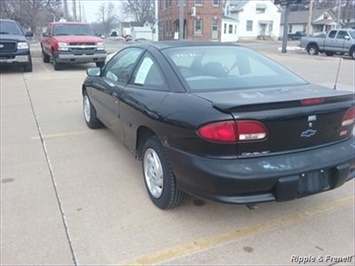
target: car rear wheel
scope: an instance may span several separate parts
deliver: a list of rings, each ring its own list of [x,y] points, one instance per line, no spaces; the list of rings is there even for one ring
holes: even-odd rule
[[[96,116],[96,111],[93,106],[86,91],[85,90],[83,97],[83,108],[84,118],[86,123],[89,128],[93,129],[102,127],[102,123],[101,122]]]
[[[42,49],[42,59],[43,63],[49,63],[50,62],[50,58],[47,54],[46,55]]]
[[[319,51],[318,47],[316,46],[318,45],[312,44],[308,46],[307,49],[307,53],[310,55],[318,55]]]
[[[163,146],[157,137],[153,136],[147,140],[143,147],[143,152],[142,167],[145,184],[151,201],[160,209],[169,209],[179,206],[184,200],[187,195],[176,187],[176,179],[169,161]]]
[[[350,55],[353,60],[355,60],[355,49],[353,46],[350,51]]]

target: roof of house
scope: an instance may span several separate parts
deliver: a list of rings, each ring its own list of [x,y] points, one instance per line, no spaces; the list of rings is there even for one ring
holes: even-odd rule
[[[301,24],[308,23],[309,11],[307,10],[303,11],[294,11],[290,12],[289,20],[289,24]],[[313,22],[318,18],[324,14],[326,12],[332,13],[330,9],[322,8],[324,9],[314,9],[312,15],[312,22]],[[284,24],[284,17],[285,13],[283,12],[281,16],[281,24]]]

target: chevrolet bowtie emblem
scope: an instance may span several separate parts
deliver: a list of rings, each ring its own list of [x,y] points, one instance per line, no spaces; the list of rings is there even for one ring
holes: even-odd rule
[[[308,138],[315,135],[317,131],[318,130],[309,129],[307,130],[302,132],[300,136],[300,137],[304,138]]]

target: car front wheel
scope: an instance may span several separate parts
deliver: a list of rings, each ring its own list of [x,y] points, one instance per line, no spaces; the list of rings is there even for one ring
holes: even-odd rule
[[[143,147],[143,155],[142,164],[144,180],[151,201],[160,209],[169,209],[179,206],[184,200],[187,195],[176,187],[176,179],[169,161],[162,145],[157,136],[153,136],[147,140]]]
[[[86,91],[85,90],[83,97],[83,108],[84,118],[86,123],[89,128],[93,129],[102,127],[102,123],[101,122],[96,116],[96,111],[93,106]]]

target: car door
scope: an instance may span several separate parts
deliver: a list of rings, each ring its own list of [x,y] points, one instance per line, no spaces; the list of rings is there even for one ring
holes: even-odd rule
[[[337,30],[331,30],[325,40],[324,45],[324,50],[326,51],[333,52],[337,52],[337,48],[336,47],[337,45],[335,35],[336,37]]]
[[[97,89],[92,92],[96,103],[96,109],[98,117],[103,121],[105,125],[109,128],[123,141],[123,131],[120,116],[120,99],[124,88],[128,82],[132,71],[141,54],[143,53],[143,49],[130,47],[123,50],[118,53],[111,59],[103,70],[101,77],[95,87]]]
[[[349,51],[350,45],[349,45],[351,42],[350,37],[347,31],[343,30],[339,30],[339,31],[336,37],[337,47],[337,51],[342,53],[347,52]],[[346,39],[346,36],[350,38]]]
[[[144,125],[151,129],[156,128],[162,114],[158,112],[164,102],[164,100],[171,92],[165,77],[157,59],[153,57],[154,56],[147,51],[140,60],[131,77],[130,81],[125,88],[123,93],[121,105],[120,107],[121,113],[122,124],[124,132],[124,142],[128,149],[133,153],[135,149],[137,132],[139,126]],[[169,77],[173,81],[173,76]],[[154,132],[157,134],[160,132]]]

